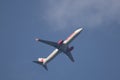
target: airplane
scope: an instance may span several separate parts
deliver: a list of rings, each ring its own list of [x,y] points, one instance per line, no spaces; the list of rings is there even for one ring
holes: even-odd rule
[[[73,46],[69,47],[69,45],[80,33],[83,29],[84,28],[80,28],[76,30],[65,40],[59,40],[58,42],[54,42],[41,39],[38,38],[34,39],[39,42],[41,42],[54,47],[55,49],[48,57],[44,58],[38,58],[38,60],[37,61],[33,61],[33,62],[41,65],[47,70],[48,70],[47,65],[47,63],[51,61],[53,59],[59,54],[63,52],[65,54],[66,54],[71,61],[74,62],[74,59],[71,53],[71,51],[75,48]]]

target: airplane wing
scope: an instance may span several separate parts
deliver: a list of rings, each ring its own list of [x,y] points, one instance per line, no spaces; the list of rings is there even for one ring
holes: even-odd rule
[[[65,53],[72,62],[74,62],[75,61],[71,53],[72,52],[68,52],[66,53]]]
[[[56,48],[60,47],[59,46],[56,42],[49,41],[36,38],[36,42],[37,41],[47,44]]]

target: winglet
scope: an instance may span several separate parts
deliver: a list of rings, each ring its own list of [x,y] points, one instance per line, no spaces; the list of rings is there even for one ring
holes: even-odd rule
[[[40,39],[38,38],[34,39],[37,41],[40,41]]]

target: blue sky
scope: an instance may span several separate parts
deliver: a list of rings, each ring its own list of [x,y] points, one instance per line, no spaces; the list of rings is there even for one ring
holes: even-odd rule
[[[90,0],[92,1],[86,0],[60,0],[62,1],[54,0],[49,0],[45,1],[41,0],[0,0],[0,57],[0,79],[3,80],[49,80],[88,80],[120,80],[120,37],[120,10],[119,0]],[[49,71],[45,71],[42,67],[32,62],[33,60],[37,60],[38,57],[45,57],[49,55],[54,49],[54,48],[44,44],[35,42],[35,38],[40,38],[53,41],[57,41],[62,39],[66,39],[71,33],[79,27],[83,27],[84,28],[83,32],[69,45],[76,47],[72,52],[76,62],[73,63],[63,54],[58,55],[55,59],[48,64]]]

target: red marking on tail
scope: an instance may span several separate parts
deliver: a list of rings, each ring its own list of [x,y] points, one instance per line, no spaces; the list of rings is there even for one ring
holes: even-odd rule
[[[39,58],[38,61],[40,62],[44,62],[44,58]]]

